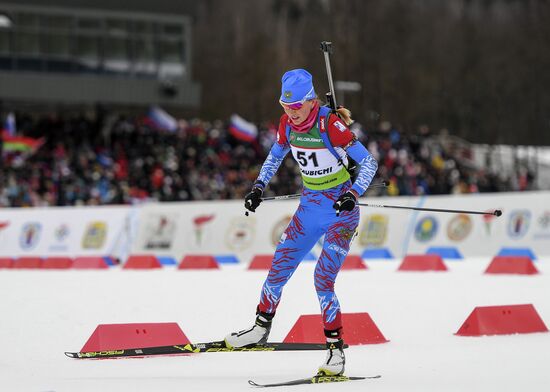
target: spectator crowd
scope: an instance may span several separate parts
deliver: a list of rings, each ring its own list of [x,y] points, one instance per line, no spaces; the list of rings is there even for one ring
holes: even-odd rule
[[[54,114],[35,117],[18,113],[17,120],[19,132],[29,137],[44,137],[44,144],[36,151],[29,153],[3,151],[0,166],[0,207],[130,204],[145,200],[170,201],[240,199],[248,192],[276,136],[276,125],[268,123],[260,125],[257,139],[249,143],[234,139],[223,121],[179,120],[179,130],[173,132],[157,129],[143,118],[119,115],[115,117],[96,114],[92,116]],[[380,164],[375,182],[388,181],[388,187],[372,189],[371,195],[382,196],[492,192],[528,189],[534,179],[528,177],[521,179],[492,174],[482,169],[472,167],[446,151],[427,127],[423,126],[411,133],[406,133],[386,122],[382,122],[373,129],[365,129],[359,124],[353,124],[352,129]],[[288,156],[266,190],[268,195],[282,195],[300,192],[301,180],[297,164]]]

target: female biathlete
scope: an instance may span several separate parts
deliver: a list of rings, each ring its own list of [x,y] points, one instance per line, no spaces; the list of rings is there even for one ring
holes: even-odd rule
[[[344,108],[338,108],[338,116],[331,114],[329,109],[320,105],[315,93],[310,72],[302,69],[294,69],[283,74],[280,101],[285,113],[280,120],[276,141],[264,163],[250,193],[245,196],[245,208],[253,212],[261,204],[263,191],[289,151],[299,164],[304,186],[298,208],[284,232],[276,249],[270,270],[263,286],[254,325],[247,329],[226,336],[225,341],[228,347],[241,347],[266,342],[270,331],[273,318],[281,297],[282,289],[306,254],[310,251],[319,238],[324,235],[323,249],[315,269],[315,286],[322,314],[327,347],[326,359],[319,368],[320,373],[330,375],[343,375],[345,363],[343,335],[340,306],[334,291],[335,279],[348,252],[359,222],[359,209],[356,205],[357,200],[366,190],[374,176],[378,166],[376,161],[348,128],[351,123],[350,112]],[[358,174],[352,185],[348,168],[348,155],[359,165]]]

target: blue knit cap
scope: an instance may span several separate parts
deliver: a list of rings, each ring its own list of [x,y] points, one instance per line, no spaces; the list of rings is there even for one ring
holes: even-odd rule
[[[280,102],[286,104],[291,104],[301,102],[312,99],[316,97],[312,81],[312,75],[307,71],[303,69],[295,69],[287,72],[283,75]]]

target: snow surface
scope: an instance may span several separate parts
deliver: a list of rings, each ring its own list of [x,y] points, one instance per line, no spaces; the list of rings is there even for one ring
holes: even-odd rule
[[[325,356],[324,352],[217,353],[153,358],[106,360],[77,360],[64,357],[64,351],[79,351],[98,324],[145,322],[177,322],[191,341],[200,342],[222,339],[225,334],[251,325],[265,271],[246,271],[243,266],[228,266],[219,271],[180,271],[171,269],[140,271],[113,269],[106,271],[70,271],[0,270],[0,391],[118,391],[251,391],[247,379],[262,383],[290,380],[313,375]],[[341,271],[336,288],[344,312],[368,312],[390,343],[352,347],[346,350],[348,375],[382,375],[381,379],[334,384],[288,387],[284,389],[330,391],[548,391],[550,387],[550,333],[476,337],[463,337],[454,335],[475,306],[504,305],[532,303],[546,324],[550,327],[550,259],[536,262],[541,274],[534,276],[482,274],[491,259],[480,258],[463,261],[447,261],[449,272],[396,272],[400,261],[371,261],[367,271]],[[319,311],[312,280],[314,263],[308,262],[302,264],[287,286],[274,323],[270,340],[282,341],[300,314],[313,314]]]

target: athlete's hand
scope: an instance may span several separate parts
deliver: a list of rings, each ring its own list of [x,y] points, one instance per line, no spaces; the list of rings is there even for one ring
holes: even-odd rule
[[[253,187],[251,191],[245,197],[245,208],[250,211],[254,213],[262,201],[261,197],[262,197],[263,192],[261,188],[257,187]]]
[[[333,204],[333,207],[336,211],[336,215],[339,216],[340,212],[345,211],[351,211],[355,208],[357,200],[356,196],[350,191],[347,191],[339,197],[337,201]]]

